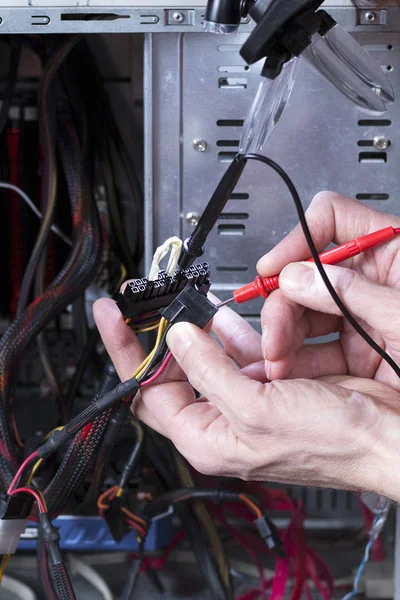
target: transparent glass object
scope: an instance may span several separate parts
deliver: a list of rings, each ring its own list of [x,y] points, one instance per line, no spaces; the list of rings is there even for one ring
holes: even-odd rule
[[[245,122],[239,152],[242,154],[261,151],[272,134],[284,110],[292,92],[295,80],[295,73],[298,61],[293,59],[284,65],[282,72],[276,79],[272,81],[263,77],[249,113]]]
[[[302,56],[330,81],[333,85],[357,105],[375,113],[382,113],[386,111],[388,106],[394,102],[394,93],[390,81],[380,66],[360,44],[337,23],[323,38],[318,33],[313,36],[311,45],[303,52]]]

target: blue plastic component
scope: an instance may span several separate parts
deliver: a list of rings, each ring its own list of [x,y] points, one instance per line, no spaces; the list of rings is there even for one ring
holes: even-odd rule
[[[59,529],[61,540],[60,545],[62,550],[67,551],[98,552],[111,551],[134,552],[139,548],[134,532],[129,533],[120,543],[116,543],[113,539],[106,523],[102,518],[93,516],[60,516],[52,522]],[[144,548],[148,551],[155,551],[167,546],[172,541],[172,510],[170,512],[153,518]],[[18,547],[18,551],[35,551],[38,534],[37,523],[30,522],[20,540]]]

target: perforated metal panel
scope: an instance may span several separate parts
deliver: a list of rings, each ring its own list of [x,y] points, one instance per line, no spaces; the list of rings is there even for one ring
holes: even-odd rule
[[[177,231],[185,238],[192,230],[186,216],[202,211],[238,147],[243,121],[255,94],[259,81],[259,65],[247,68],[239,56],[240,46],[248,34],[244,32],[235,37],[224,38],[206,34],[163,34],[148,36],[146,44],[146,88],[145,92],[147,155],[147,239],[154,242],[148,244],[147,260],[149,264],[152,248]],[[317,192],[324,189],[335,190],[386,211],[400,214],[400,181],[397,167],[400,163],[400,102],[395,103],[382,118],[373,118],[354,106],[307,64],[301,61],[294,92],[287,108],[265,151],[286,169],[292,177],[306,206]],[[275,245],[297,222],[297,215],[287,191],[276,175],[263,166],[250,164],[207,244],[205,259],[211,263],[215,293],[224,300],[231,295],[231,291],[254,278],[256,260]],[[395,9],[386,13],[387,26],[363,26],[359,12],[351,8],[338,8],[331,14],[367,48],[391,78],[397,97],[400,97],[400,11]],[[371,142],[376,135],[386,135],[391,142],[386,152],[376,151]],[[257,314],[260,305],[253,303],[242,307],[246,314]],[[194,140],[204,140],[207,149],[200,153],[194,146]]]

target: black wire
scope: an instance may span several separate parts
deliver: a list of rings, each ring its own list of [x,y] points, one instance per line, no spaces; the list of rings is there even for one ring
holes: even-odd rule
[[[20,60],[22,45],[22,36],[15,36],[11,39],[10,48],[11,51],[10,56],[9,70],[7,78],[7,87],[2,100],[2,105],[0,111],[0,136],[3,131],[8,119],[10,106],[12,101],[16,85]]]
[[[397,364],[372,338],[357,321],[346,307],[335,290],[327,275],[319,257],[318,251],[315,245],[309,228],[307,222],[304,210],[297,190],[289,176],[279,165],[272,160],[259,154],[250,153],[243,156],[243,160],[255,160],[263,163],[270,167],[279,175],[286,185],[292,196],[306,240],[310,250],[312,257],[323,280],[332,298],[344,317],[355,330],[379,355],[391,367],[398,377],[400,377],[400,368]]]
[[[134,600],[134,595],[137,584],[139,578],[140,570],[143,561],[144,555],[144,540],[141,539],[139,543],[138,554],[136,559],[130,571],[129,577],[121,596],[121,600]]]
[[[204,576],[210,591],[212,600],[226,600],[227,595],[222,582],[214,559],[208,547],[203,533],[199,523],[190,507],[180,503],[176,508],[175,512],[181,522],[182,526],[185,531],[199,567]],[[176,490],[179,486],[179,482],[175,471],[172,466],[171,453],[172,443],[167,440],[147,427],[147,454],[161,481],[168,490]]]
[[[96,345],[100,337],[99,331],[96,327],[90,333],[79,359],[73,376],[69,383],[65,402],[67,415],[70,416],[73,409],[74,402],[84,375],[89,364],[93,357]]]
[[[240,493],[222,489],[211,489],[181,488],[174,491],[168,492],[154,499],[146,508],[146,516],[151,517],[161,513],[171,505],[175,505],[181,502],[187,502],[193,500],[208,500],[215,503],[228,502],[242,502]],[[252,496],[245,494],[255,504],[261,509],[258,499]]]
[[[134,472],[139,459],[141,457],[144,447],[144,430],[139,421],[136,421],[136,431],[137,435],[135,444],[131,453],[125,465],[121,474],[118,486],[121,489],[125,489],[129,482]]]

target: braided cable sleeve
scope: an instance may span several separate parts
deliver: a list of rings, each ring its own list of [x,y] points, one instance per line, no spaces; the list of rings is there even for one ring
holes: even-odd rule
[[[101,446],[104,441],[104,434],[108,426],[113,410],[109,409],[103,413],[93,421],[89,432],[80,432],[76,435],[65,456],[55,476],[45,491],[45,497],[52,516],[59,514],[68,502],[70,497],[81,485],[88,473],[92,470],[100,451],[100,455],[104,452]],[[106,366],[104,374],[98,388],[98,397],[112,391],[119,379],[110,360]]]
[[[56,594],[54,590],[51,576],[49,568],[48,559],[47,548],[43,538],[41,527],[39,527],[39,531],[37,543],[37,561],[39,580],[40,581],[46,596],[46,600],[57,600]]]
[[[85,189],[79,188],[78,202],[72,202],[74,231],[74,246],[66,263],[55,279],[42,295],[33,302],[20,317],[13,322],[0,341],[0,476],[3,489],[10,484],[16,467],[18,454],[13,438],[9,417],[10,401],[10,392],[18,367],[21,356],[29,343],[54,317],[61,312],[77,297],[82,294],[96,274],[100,249],[100,235],[98,221],[92,205],[90,196]],[[74,178],[83,178],[81,163],[77,161]],[[75,187],[69,187],[70,195],[75,198]],[[70,135],[70,146],[76,142],[76,136]],[[65,131],[71,133],[72,129],[66,126]]]
[[[57,183],[56,158],[53,139],[54,137],[48,117],[50,111],[49,102],[49,92],[55,76],[60,66],[66,57],[80,39],[80,35],[67,38],[48,61],[40,81],[39,88],[40,128],[44,155],[44,173],[43,198],[46,198],[46,209],[38,236],[27,266],[21,287],[18,301],[17,316],[21,317],[28,303],[28,299],[35,271],[44,250],[53,221],[56,204],[56,191]]]
[[[52,573],[55,586],[57,593],[58,600],[77,600],[66,568],[64,563],[57,563],[52,565]]]
[[[72,497],[82,484],[85,478],[91,471],[95,462],[98,450],[111,414],[111,410],[104,413],[93,422],[89,433],[83,438],[82,433],[77,435],[70,447],[56,474],[45,491],[44,495],[49,508],[49,513],[52,519],[59,515],[70,501]]]

